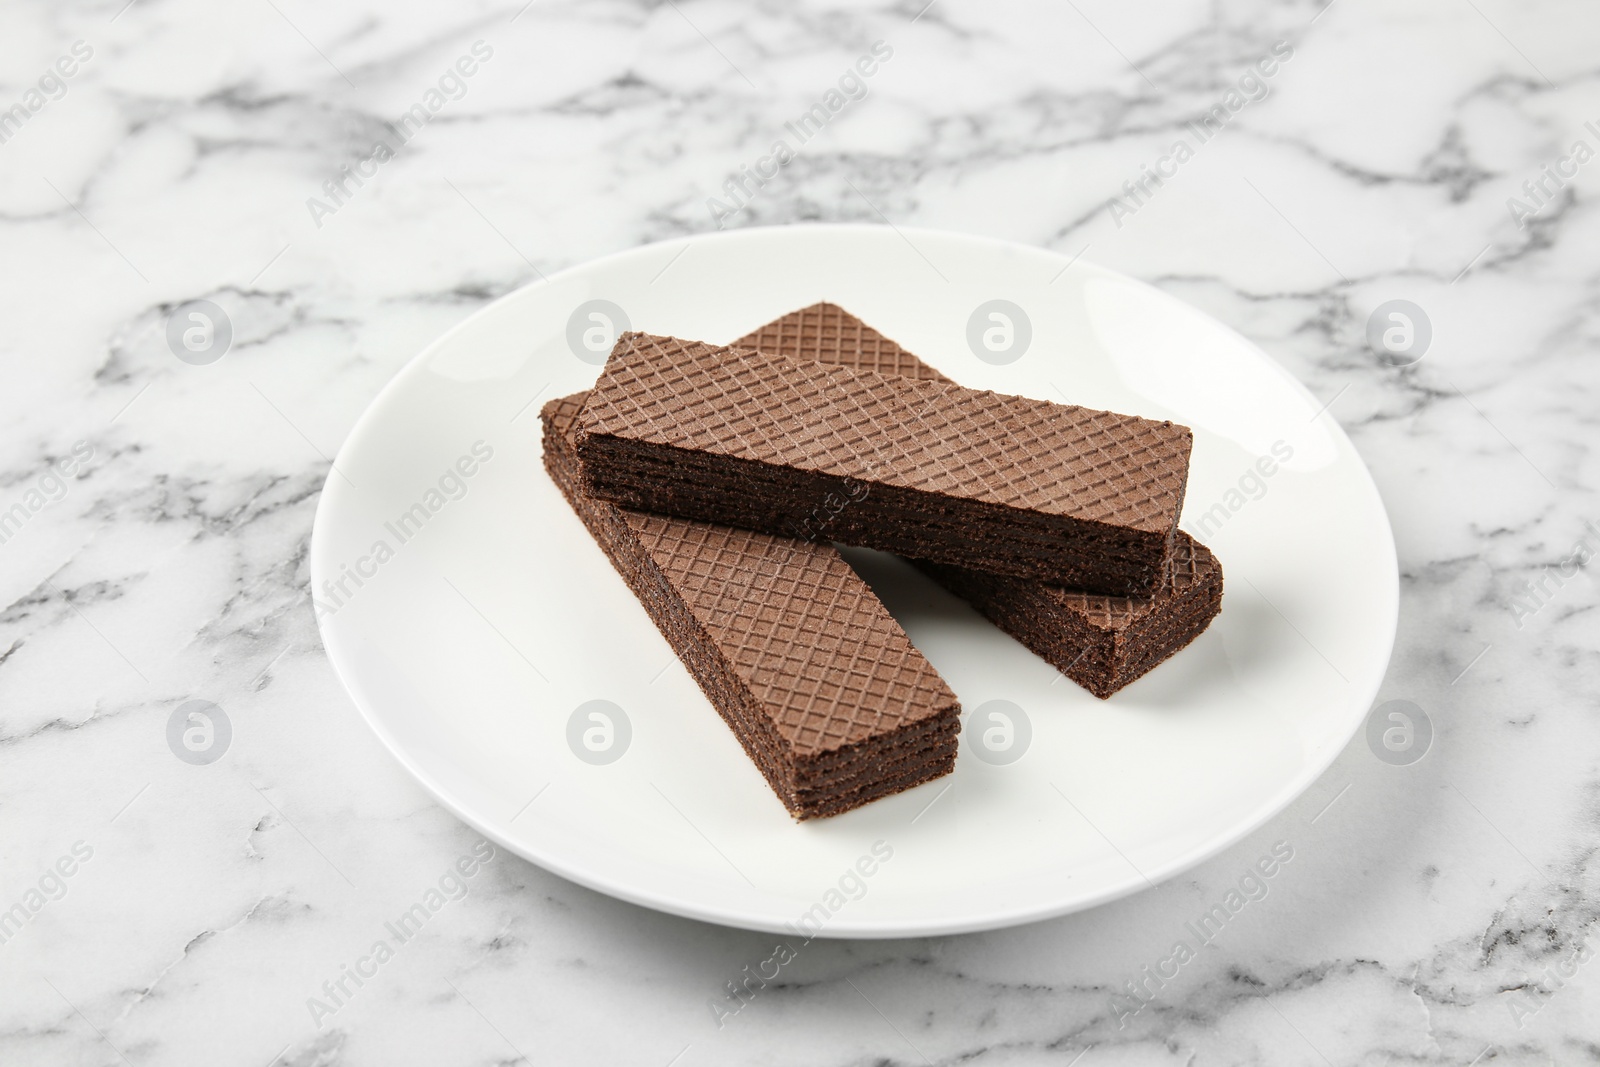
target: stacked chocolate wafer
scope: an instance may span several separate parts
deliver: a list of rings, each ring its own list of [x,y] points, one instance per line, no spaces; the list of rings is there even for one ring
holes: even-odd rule
[[[1182,530],[1175,530],[1166,572],[1150,596],[1110,596],[919,560],[912,561],[953,594],[969,602],[1002,629],[1099,698],[1110,696],[1180,650],[1206,629],[1221,607],[1222,569],[1214,554]],[[947,382],[946,377],[839,306],[822,303],[793,312],[737,340],[733,346],[901,376]]]
[[[623,334],[593,391],[550,402],[543,410],[546,468],[785,805],[799,819],[836,814],[950,772],[955,757],[959,710],[955,697],[833,545],[835,541],[897,551],[1090,691],[1106,697],[1177,651],[1201,632],[1220,608],[1221,570],[1212,554],[1177,530],[1193,435],[1176,424],[962,388],[838,307],[822,303],[787,315],[726,347],[637,333]]]

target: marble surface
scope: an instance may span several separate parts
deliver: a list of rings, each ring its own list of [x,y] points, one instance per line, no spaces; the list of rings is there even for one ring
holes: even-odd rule
[[[169,0],[65,4],[16,0],[0,16],[0,124],[1,510],[12,517],[0,555],[0,905],[24,917],[0,945],[0,1062],[23,1064],[339,1064],[568,1062],[834,1064],[1561,1064],[1600,1061],[1600,968],[1588,966],[1600,907],[1600,730],[1594,575],[1575,560],[1596,506],[1597,191],[1600,105],[1593,6],[1484,0],[1286,2],[739,4],[725,0],[447,5]],[[1326,400],[1368,461],[1392,513],[1402,568],[1401,632],[1382,698],[1415,701],[1435,727],[1428,756],[1406,767],[1381,762],[1360,736],[1304,798],[1247,841],[1157,890],[1059,921],[982,935],[877,943],[815,942],[735,1013],[724,987],[772,956],[772,938],[659,915],[583,890],[506,854],[467,860],[472,878],[446,877],[478,840],[411,781],[360,723],[321,652],[308,598],[307,537],[330,455],[379,388],[422,344],[498,295],[593,256],[686,232],[813,220],[890,221],[1000,236],[1077,254],[1151,281],[1249,335]],[[706,203],[878,40],[894,50],[860,98],[746,203],[716,219]],[[1170,982],[1148,979],[1195,917],[1281,841],[1294,861]],[[224,306],[235,330],[227,357],[204,367],[175,360],[164,335],[169,312],[192,299]],[[1365,343],[1371,310],[1397,298],[1425,309],[1433,342],[1419,363],[1389,367]],[[191,699],[223,707],[233,732],[224,758],[200,767],[173,757],[168,719]],[[346,976],[392,918],[441,882],[455,899],[357,984]],[[1194,125],[1233,90],[1240,104],[1203,137]],[[1292,52],[1261,80],[1240,80],[1281,41]],[[1132,196],[1148,165],[1172,176]]]

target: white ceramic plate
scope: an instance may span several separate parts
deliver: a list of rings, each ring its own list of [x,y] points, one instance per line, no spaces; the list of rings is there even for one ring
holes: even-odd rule
[[[1198,311],[1125,276],[1033,248],[956,234],[859,226],[800,226],[724,233],[642,247],[573,269],[500,299],[430,345],[382,391],[343,445],[317,511],[310,563],[325,648],[358,708],[401,763],[457,816],[523,857],[584,885],[653,908],[734,926],[858,937],[925,935],[993,928],[1062,914],[1127,895],[1213,856],[1271,818],[1319,776],[1360,726],[1385,672],[1397,620],[1397,571],[1391,529],[1368,471],[1322,405],[1258,349]],[[822,299],[839,303],[965,385],[1181,421],[1196,431],[1184,523],[1223,560],[1227,587],[1221,615],[1191,647],[1106,702],[1095,699],[894,558],[859,550],[848,553],[983,728],[968,722],[954,775],[833,819],[794,824],[541,468],[538,413],[543,401],[590,386],[610,340],[590,301],[610,301],[634,328],[724,343],[783,313]],[[973,312],[993,299],[1021,307],[1032,330],[1025,350],[994,354],[984,344],[1005,344],[1005,322],[979,315],[976,350],[968,339]],[[969,747],[974,738],[1007,739],[991,700],[1011,704],[1013,762],[987,762]],[[610,762],[598,763],[585,745],[606,746],[607,722],[574,712],[592,700],[611,702]],[[1012,345],[1025,332],[1012,312]]]

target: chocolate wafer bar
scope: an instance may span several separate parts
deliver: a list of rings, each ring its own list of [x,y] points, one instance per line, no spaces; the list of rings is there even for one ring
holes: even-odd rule
[[[966,600],[998,626],[1095,695],[1105,699],[1191,643],[1220,611],[1223,582],[1221,565],[1206,547],[1179,529],[1176,534],[1168,569],[1156,593],[1148,597],[1109,597],[927,561],[911,561],[952,593]],[[735,341],[733,347],[761,349],[795,359],[813,359],[827,364],[860,367],[911,377],[943,381],[949,380],[896,343],[835,304],[819,303],[784,316]]]
[[[958,701],[868,587],[828,541],[805,541],[629,510],[581,494],[572,433],[586,393],[550,401],[542,410],[544,459],[547,471],[792,815],[802,820],[838,814],[948,773],[953,769],[960,723]]]
[[[629,332],[620,338],[580,417],[577,442],[583,491],[624,506],[783,535],[812,530],[821,516],[829,538],[925,559],[1115,595],[1150,595],[1164,572],[1184,494],[1192,435],[1187,427],[1119,414],[783,357],[775,354]]]
[[[1154,596],[1141,598],[1109,597],[1064,589],[1037,582],[922,561],[914,563],[956,596],[969,602],[996,625],[1098,697],[1105,698],[1135,680],[1191,642],[1221,610],[1222,570],[1214,555],[1182,530],[1178,532],[1167,574]]]
[[[792,312],[770,322],[733,342],[730,347],[760,350],[799,360],[813,360],[824,364],[872,371],[887,375],[957,384],[912,353],[838,305],[821,302]]]

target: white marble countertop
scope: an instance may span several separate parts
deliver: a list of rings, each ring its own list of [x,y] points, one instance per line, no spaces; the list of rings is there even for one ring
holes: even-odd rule
[[[1600,162],[1600,18],[1591,5],[1471,0],[1115,4],[1111,2],[743,5],[723,0],[435,5],[17,0],[0,13],[0,434],[0,605],[0,911],[0,1013],[0,1063],[254,1065],[564,1062],[835,1064],[1525,1064],[1600,1062],[1600,984],[1587,947],[1600,911],[1600,731],[1594,575],[1572,561],[1595,504]],[[1057,921],[985,935],[875,943],[817,943],[724,1026],[708,1007],[772,939],[652,913],[584,890],[502,853],[482,869],[469,894],[322,1018],[307,1007],[378,934],[390,904],[432,883],[478,839],[416,786],[361,724],[321,652],[307,595],[306,542],[329,457],[378,389],[422,344],[490,300],[547,272],[643,242],[716,227],[706,200],[878,40],[893,48],[867,93],[724,225],[887,220],[1005,237],[1078,254],[1151,281],[1243,331],[1328,401],[1370,465],[1392,513],[1402,569],[1401,633],[1382,698],[1413,700],[1434,723],[1432,751],[1409,767],[1382,763],[1359,736],[1304,798],[1251,838],[1158,890]],[[1127,999],[1182,926],[1277,840],[1292,841],[1296,862],[1174,981]],[[228,357],[204,367],[177,361],[164,340],[168,312],[191,299],[225,306],[235,329]],[[1399,298],[1425,310],[1433,340],[1419,363],[1387,367],[1365,345],[1371,310]],[[234,731],[225,759],[201,768],[173,758],[166,723],[190,699],[222,706]],[[1171,176],[1132,194],[1147,165]],[[1190,123],[1225,107],[1207,136]]]

